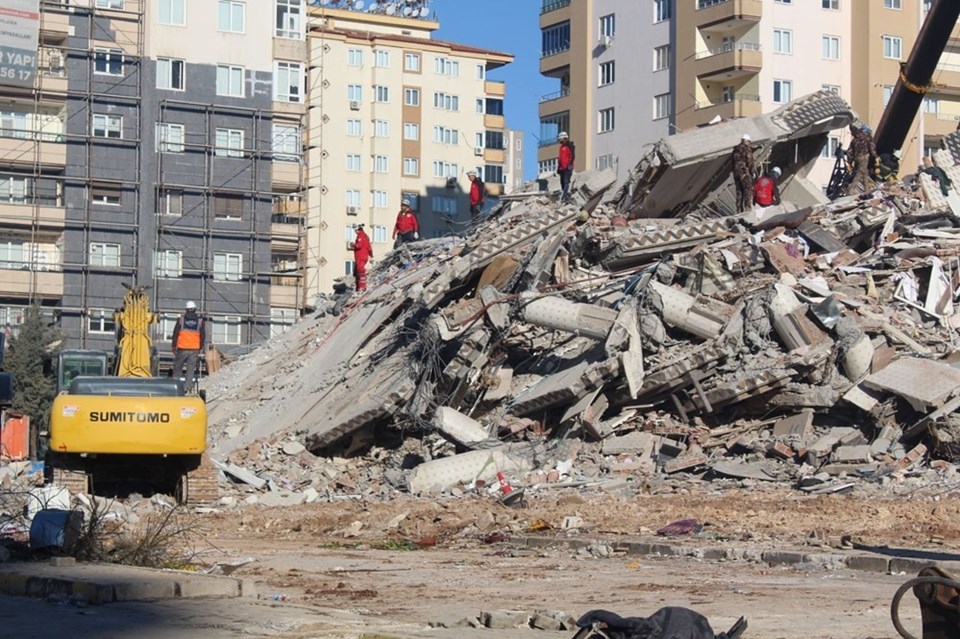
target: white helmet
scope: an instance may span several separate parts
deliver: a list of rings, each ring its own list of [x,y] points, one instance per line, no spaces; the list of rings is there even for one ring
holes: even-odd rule
[[[752,137],[747,133],[743,133],[741,136],[741,140],[746,141],[752,141]]]
[[[186,304],[185,308],[188,310],[194,310],[197,308],[195,303],[192,301],[188,301]]]
[[[778,167],[773,167],[771,171],[776,177],[779,177],[782,173],[781,169]]]

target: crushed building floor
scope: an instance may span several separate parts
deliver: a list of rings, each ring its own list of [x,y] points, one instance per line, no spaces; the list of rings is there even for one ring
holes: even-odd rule
[[[515,486],[614,481],[628,486],[650,477],[786,482],[807,493],[839,492],[861,483],[919,471],[950,472],[960,453],[960,317],[960,228],[953,189],[946,193],[925,173],[830,202],[807,178],[829,132],[848,125],[858,117],[838,96],[818,92],[761,117],[731,121],[672,136],[655,145],[618,189],[611,170],[577,173],[568,200],[560,202],[554,178],[507,197],[465,237],[418,241],[396,249],[371,269],[368,291],[318,299],[315,311],[287,332],[207,379],[214,456],[224,469],[222,483],[252,493],[251,502],[286,504],[359,495],[389,497],[397,491],[434,494],[497,490],[498,473]],[[729,152],[745,131],[752,135],[761,163],[783,167],[782,205],[736,214]],[[954,133],[933,161],[960,185],[960,138]]]

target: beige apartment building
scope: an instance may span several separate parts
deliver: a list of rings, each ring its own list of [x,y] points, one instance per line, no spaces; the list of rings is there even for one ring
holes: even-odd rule
[[[509,137],[503,113],[506,84],[487,80],[487,72],[514,60],[511,55],[433,39],[431,35],[440,25],[433,20],[311,6],[307,87],[308,124],[305,139],[308,166],[305,283],[307,298],[332,291],[333,281],[353,271],[353,256],[347,245],[354,238],[353,224],[364,223],[372,240],[375,260],[393,247],[392,231],[402,199],[408,199],[418,214],[422,237],[437,237],[464,232],[470,227],[468,170],[475,170],[484,178],[489,195],[501,195],[509,173],[507,147]]]
[[[541,29],[545,41],[540,72],[561,79],[560,91],[541,100],[541,134],[560,112],[578,143],[579,168],[614,165],[621,180],[642,154],[643,147],[666,134],[716,121],[770,112],[792,99],[820,90],[832,91],[844,97],[871,127],[876,127],[898,77],[900,63],[908,58],[931,0],[654,0],[641,8],[596,0],[542,0]],[[960,29],[943,54],[930,92],[903,147],[905,170],[913,169],[924,155],[939,147],[941,136],[956,129],[960,108]],[[825,144],[823,155],[809,176],[815,183],[825,187],[834,164],[833,150],[848,143],[848,134],[839,132]],[[609,72],[618,64],[631,64],[633,88],[622,98],[608,99],[622,78]],[[542,142],[538,157],[542,170],[549,170],[556,147]],[[636,47],[618,54],[620,40],[644,43],[636,65]],[[560,30],[563,37],[550,40],[550,36]]]

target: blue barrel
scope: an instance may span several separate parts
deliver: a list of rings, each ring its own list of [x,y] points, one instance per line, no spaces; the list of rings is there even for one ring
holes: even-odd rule
[[[35,549],[54,548],[68,550],[73,547],[79,538],[84,519],[83,511],[56,509],[45,509],[37,512],[33,519],[30,530],[30,548]]]

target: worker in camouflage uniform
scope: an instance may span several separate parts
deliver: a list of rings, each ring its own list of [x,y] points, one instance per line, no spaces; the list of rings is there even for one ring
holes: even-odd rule
[[[750,135],[745,133],[741,137],[741,142],[734,147],[732,156],[733,166],[733,173],[736,189],[737,211],[742,212],[749,210],[752,205],[754,181],[754,161]]]
[[[848,155],[853,160],[853,178],[848,188],[848,194],[855,194],[862,190],[871,188],[869,170],[872,161],[875,167],[875,172],[879,172],[879,160],[872,134],[869,128],[865,125],[859,127],[855,124],[850,124],[850,131],[852,135]]]

